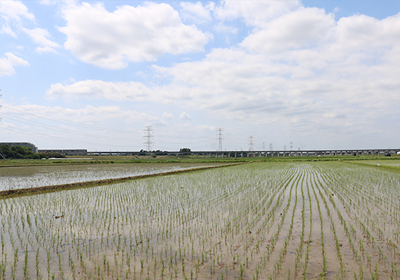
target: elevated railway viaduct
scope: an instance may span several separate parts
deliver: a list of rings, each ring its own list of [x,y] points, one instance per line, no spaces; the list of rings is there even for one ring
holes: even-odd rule
[[[198,157],[271,157],[305,156],[329,156],[352,155],[356,156],[359,155],[376,155],[397,154],[400,150],[400,149],[353,149],[331,150],[308,150],[286,151],[198,151],[184,152],[176,151],[154,152],[146,152],[124,151],[88,151],[87,155],[99,156],[100,155],[125,155],[136,156],[145,154],[146,155],[173,155],[177,156],[194,155]]]

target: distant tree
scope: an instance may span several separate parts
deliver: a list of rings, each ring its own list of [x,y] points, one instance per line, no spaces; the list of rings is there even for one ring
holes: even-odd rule
[[[36,153],[32,152],[31,148],[23,146],[11,146],[3,144],[0,148],[2,152],[7,159],[30,159],[51,158],[49,157],[58,158],[65,158],[65,156],[59,153],[48,152],[44,153]]]
[[[37,154],[33,153],[31,149],[32,148],[21,146],[10,146],[4,144],[0,146],[0,148],[2,152],[6,158],[19,159],[28,159],[37,158]]]
[[[37,154],[38,156],[38,158],[65,158],[65,156],[59,153],[55,152],[46,152]]]
[[[190,155],[191,151],[191,149],[189,148],[181,148],[180,151],[181,154],[186,155]]]

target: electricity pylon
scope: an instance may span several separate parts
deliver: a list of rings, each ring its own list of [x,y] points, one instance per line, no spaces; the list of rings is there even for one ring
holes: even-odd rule
[[[219,145],[218,147],[218,151],[222,151],[223,150],[222,146],[223,134],[223,128],[218,128],[217,133],[217,137]]]
[[[253,136],[249,136],[249,151],[254,151],[254,147],[253,149],[254,144],[253,139],[255,138]]]
[[[153,131],[152,126],[146,126],[146,128],[144,130],[145,135],[144,136],[144,144],[146,148],[146,149],[149,153],[152,149],[152,144],[154,144],[155,143],[151,140],[155,138],[154,137],[152,134]]]

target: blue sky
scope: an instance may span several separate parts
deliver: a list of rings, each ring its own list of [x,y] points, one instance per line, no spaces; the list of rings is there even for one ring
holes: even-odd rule
[[[254,150],[276,150],[297,149],[397,148],[400,135],[399,125],[400,81],[398,77],[400,61],[400,1],[342,1],[290,0],[236,1],[125,1],[22,1],[0,0],[0,85],[2,97],[0,101],[0,142],[32,142],[42,149],[61,148],[85,148],[89,150],[139,150],[145,147],[145,126],[152,126],[153,149],[172,150],[188,147],[194,150],[216,150],[219,146],[217,129],[223,129],[223,150],[248,150],[251,136]]]

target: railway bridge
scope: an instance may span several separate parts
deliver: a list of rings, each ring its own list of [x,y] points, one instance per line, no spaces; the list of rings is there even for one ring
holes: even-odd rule
[[[194,155],[197,157],[232,157],[236,158],[245,157],[278,157],[301,156],[329,156],[352,155],[356,156],[359,155],[379,155],[396,154],[400,152],[400,148],[396,149],[351,149],[329,150],[305,150],[289,151],[285,150],[277,151],[262,151],[264,150],[256,151],[192,151],[188,152],[174,151],[155,152],[123,151],[87,151],[87,155],[99,156],[102,155],[108,156],[115,155],[128,155],[132,156],[145,155],[173,155],[177,156]]]

